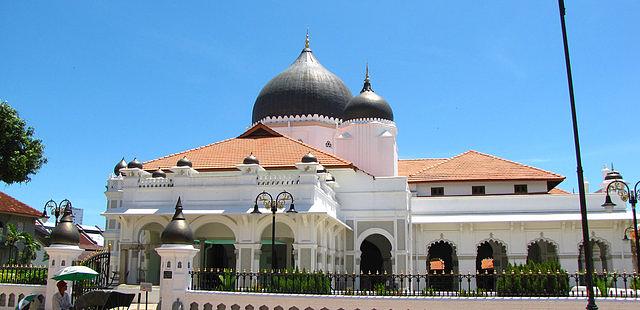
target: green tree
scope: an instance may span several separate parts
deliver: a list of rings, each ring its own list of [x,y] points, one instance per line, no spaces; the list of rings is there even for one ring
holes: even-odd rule
[[[36,258],[36,251],[40,250],[41,246],[33,237],[33,236],[29,234],[24,233],[22,241],[24,245],[23,249],[19,256],[19,262],[22,264],[29,264],[32,260]]]
[[[9,263],[16,263],[14,256],[14,250],[17,249],[17,244],[22,241],[26,238],[25,236],[31,237],[30,235],[24,232],[19,232],[14,224],[10,223],[7,226],[5,237],[4,245],[9,248]]]
[[[34,129],[26,126],[26,122],[20,118],[16,110],[11,107],[6,101],[0,101],[0,181],[7,184],[27,182],[31,180],[30,175],[35,174],[47,160],[44,156],[44,146],[42,141],[33,137]]]

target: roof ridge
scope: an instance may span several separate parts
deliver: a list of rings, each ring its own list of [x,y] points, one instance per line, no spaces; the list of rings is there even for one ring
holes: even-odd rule
[[[427,160],[445,160],[450,158],[414,158],[412,159],[398,159],[398,161],[410,161]]]
[[[451,161],[452,160],[466,154],[471,152],[471,150],[469,150],[464,152],[446,159],[443,161],[426,167],[413,174],[412,174],[408,177],[412,177],[422,173],[427,170],[429,170],[435,167]]]
[[[493,158],[499,160],[522,166],[536,170],[554,175],[559,176],[557,177],[565,178],[565,177],[559,174],[543,169],[529,165],[510,160],[493,155],[473,150],[470,150],[466,152],[468,153],[472,153],[471,152],[479,154],[485,156]]]

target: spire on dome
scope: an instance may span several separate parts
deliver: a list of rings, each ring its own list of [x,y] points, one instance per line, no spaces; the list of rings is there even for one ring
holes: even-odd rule
[[[305,47],[306,49],[310,48],[309,30],[307,27],[306,36],[305,43]]]
[[[366,64],[365,78],[363,87],[361,91],[361,93],[366,91],[370,91],[373,92],[373,90],[371,86],[369,75],[369,71],[368,62]]]

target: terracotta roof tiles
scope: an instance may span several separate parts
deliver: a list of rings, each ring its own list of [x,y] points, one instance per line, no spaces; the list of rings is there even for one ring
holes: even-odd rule
[[[428,167],[435,165],[447,160],[447,158],[425,158],[421,159],[400,159],[398,162],[398,175],[403,176],[409,176]]]
[[[38,218],[42,216],[42,212],[35,209],[22,202],[19,201],[3,192],[0,192],[0,213],[16,214],[24,216],[34,217]]]
[[[558,174],[541,169],[526,165],[479,152],[471,150],[445,160],[435,159],[432,161],[425,161],[422,168],[408,175],[408,182],[432,182],[455,181],[488,181],[511,180],[545,180],[550,182],[551,188],[562,181],[565,177]],[[415,164],[410,169],[417,169],[418,163],[406,164],[403,169],[405,172],[410,170],[409,165]]]
[[[304,155],[310,152],[316,156],[321,164],[326,167],[354,167],[352,163],[299,141],[282,135],[264,125],[259,123],[238,137],[218,142],[145,162],[143,168],[149,171],[158,169],[174,167],[179,159],[185,156],[193,163],[193,168],[202,171],[231,170],[235,169],[237,164],[241,164],[246,156],[253,154],[264,168],[285,168],[294,167]]]

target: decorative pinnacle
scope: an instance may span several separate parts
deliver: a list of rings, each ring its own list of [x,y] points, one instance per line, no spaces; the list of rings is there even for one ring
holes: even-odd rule
[[[368,62],[366,64],[365,76],[363,88],[362,87],[361,93],[366,91],[370,91],[373,92],[373,90],[371,86],[369,75],[369,71]]]
[[[365,80],[365,81],[369,81],[369,71],[368,62],[366,62]]]
[[[309,48],[310,47],[309,30],[307,27],[306,35],[305,44],[305,48]]]

